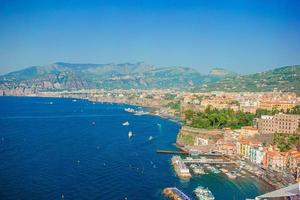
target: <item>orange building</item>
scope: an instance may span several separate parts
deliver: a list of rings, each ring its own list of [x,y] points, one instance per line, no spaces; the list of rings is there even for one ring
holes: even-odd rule
[[[262,109],[273,110],[271,109],[275,108],[279,110],[283,109],[285,111],[288,109],[290,109],[296,106],[296,103],[293,101],[280,101],[260,100],[258,104],[258,108]]]

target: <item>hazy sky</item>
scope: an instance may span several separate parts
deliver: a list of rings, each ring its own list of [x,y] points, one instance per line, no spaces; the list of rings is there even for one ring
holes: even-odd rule
[[[206,72],[213,67],[221,67],[241,73],[250,73],[286,65],[300,64],[300,1],[276,0],[257,0],[215,1],[169,0],[129,1],[125,0],[115,1],[102,0],[96,1],[88,1],[39,0],[35,1],[23,0],[19,1],[9,0],[0,0],[0,74],[34,65],[44,65],[60,61],[67,62],[92,63],[106,63],[137,62],[141,61],[159,66],[184,66],[196,68],[201,72]]]

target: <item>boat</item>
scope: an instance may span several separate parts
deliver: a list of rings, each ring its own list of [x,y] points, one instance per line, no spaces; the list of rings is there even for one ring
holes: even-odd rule
[[[227,173],[228,171],[228,170],[224,168],[219,169],[222,171],[220,172]]]
[[[149,136],[148,140],[152,140],[154,138],[151,136]]]
[[[121,124],[124,126],[129,126],[129,122],[127,121]]]
[[[53,103],[54,102],[50,102],[51,106]]]
[[[237,176],[236,175],[234,172],[228,172],[225,174],[229,177],[228,178],[232,179],[236,179]]]
[[[198,186],[194,191],[194,192],[196,196],[199,200],[214,200],[215,198],[212,193],[208,188],[205,188],[201,186]]]
[[[203,167],[196,167],[192,169],[193,173],[196,175],[201,175],[206,174]]]
[[[209,167],[209,170],[213,173],[217,174],[220,173],[220,170],[213,166]]]
[[[131,108],[125,108],[124,111],[132,113],[136,111],[135,110]]]
[[[132,131],[129,131],[128,136],[130,139],[133,135]]]
[[[77,102],[77,100],[75,99],[71,100],[74,102]]]

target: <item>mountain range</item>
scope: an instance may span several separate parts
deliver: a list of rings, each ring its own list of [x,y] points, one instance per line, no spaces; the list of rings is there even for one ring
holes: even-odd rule
[[[202,74],[193,68],[183,67],[158,67],[141,62],[137,63],[107,64],[79,64],[58,62],[53,64],[42,66],[34,66],[0,76],[0,89],[4,91],[7,90],[19,89],[35,91],[53,91],[68,90],[91,89],[151,89],[156,88],[165,89],[169,88],[176,89],[182,89],[198,91],[271,91],[275,90],[290,91],[300,93],[300,65],[288,66],[250,75],[242,75],[219,68],[212,69],[209,74]]]

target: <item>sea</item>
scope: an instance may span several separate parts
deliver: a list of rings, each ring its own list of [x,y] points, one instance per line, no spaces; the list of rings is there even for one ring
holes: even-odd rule
[[[172,155],[155,153],[157,149],[170,150],[176,150],[175,143],[180,124],[173,120],[149,115],[137,115],[124,111],[125,108],[144,109],[129,105],[93,102],[87,100],[60,98],[21,97],[0,97],[0,200],[21,199],[19,200],[63,199],[82,200],[86,199],[101,200],[128,200],[165,199],[161,191],[166,187],[177,187],[195,200],[193,190],[200,185],[209,188],[217,200],[244,200],[271,190],[269,185],[251,176],[234,180],[230,180],[224,175],[211,174],[193,178],[189,181],[182,181],[174,173],[170,160]],[[128,137],[129,130],[133,132],[133,138]],[[125,121],[129,121],[129,126],[122,125]]]

